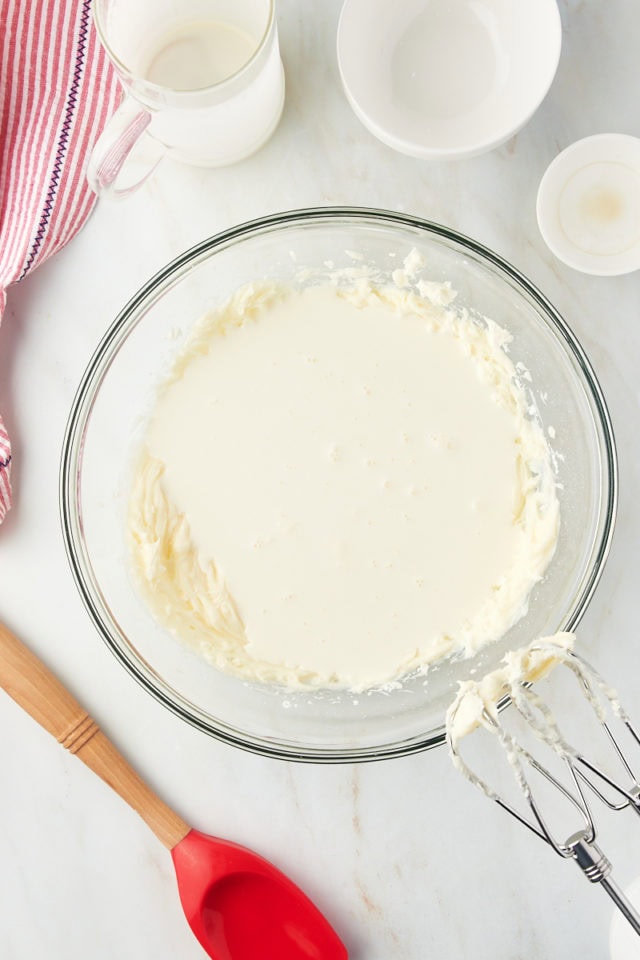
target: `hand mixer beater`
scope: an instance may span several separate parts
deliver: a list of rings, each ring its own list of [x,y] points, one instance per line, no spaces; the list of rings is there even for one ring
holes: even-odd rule
[[[587,790],[613,811],[633,810],[640,815],[640,785],[629,760],[612,728],[613,721],[620,726],[632,747],[640,747],[640,735],[620,703],[616,693],[586,661],[571,650],[573,638],[570,634],[560,634],[553,638],[545,638],[507,656],[503,667],[479,681],[469,681],[460,685],[458,696],[447,712],[447,740],[454,765],[470,781],[555,850],[563,859],[575,861],[589,880],[602,886],[635,930],[640,936],[640,915],[611,878],[611,863],[596,843],[596,828],[587,795]],[[533,682],[543,678],[555,667],[563,667],[571,672],[595,717],[604,730],[616,773],[571,745],[564,736],[552,711],[533,686]],[[492,787],[463,760],[460,750],[461,741],[477,727],[493,733],[503,748],[519,788],[525,800],[523,813]],[[552,787],[576,817],[578,829],[565,839],[549,826],[550,818],[531,786],[531,770]],[[562,779],[538,759],[500,720],[499,710],[509,699],[533,736],[533,741],[560,758],[560,765],[567,778]]]

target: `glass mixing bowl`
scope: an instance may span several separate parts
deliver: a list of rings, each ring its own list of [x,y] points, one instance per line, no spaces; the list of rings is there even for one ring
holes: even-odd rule
[[[537,637],[575,628],[592,596],[608,552],[614,524],[617,482],[614,440],[605,402],[589,361],[570,329],[542,294],[514,268],[486,248],[446,228],[405,215],[375,210],[320,208],[279,214],[233,228],[188,250],[150,280],[122,310],[97,347],[75,397],[64,441],[61,471],[61,506],[64,537],[73,574],[92,621],[119,661],[160,702],[194,726],[229,743],[269,756],[312,761],[348,761],[384,758],[413,752],[443,743],[443,718],[460,679],[497,665],[505,651]],[[530,597],[528,613],[504,637],[472,659],[451,658],[430,669],[426,677],[404,680],[396,689],[358,694],[334,690],[296,691],[244,681],[215,670],[155,622],[131,579],[126,536],[126,516],[132,456],[139,446],[157,385],[163,380],[192,323],[246,282],[264,277],[293,282],[301,266],[318,267],[330,260],[337,268],[354,266],[353,252],[387,276],[415,248],[425,259],[424,276],[437,281],[449,280],[458,292],[457,303],[493,319],[511,333],[510,356],[531,371],[531,398],[545,427],[550,427],[557,459],[561,524],[557,550],[547,572]]]

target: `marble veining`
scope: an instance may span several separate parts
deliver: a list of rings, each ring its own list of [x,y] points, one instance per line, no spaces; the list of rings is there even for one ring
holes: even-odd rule
[[[183,725],[135,685],[97,638],[75,589],[64,555],[57,510],[58,456],[71,398],[92,350],[116,312],[153,272],[186,247],[234,223],[279,210],[309,205],[346,203],[404,210],[450,225],[492,247],[526,273],[562,312],[589,352],[608,399],[620,450],[621,486],[620,516],[610,561],[580,632],[581,644],[638,716],[637,572],[640,560],[640,446],[638,442],[640,332],[640,274],[610,279],[584,277],[553,259],[536,229],[535,196],[540,176],[557,152],[581,136],[607,131],[640,134],[638,105],[640,18],[630,0],[561,0],[564,48],[556,82],[536,116],[509,144],[475,159],[437,165],[400,156],[373,138],[352,114],[341,91],[334,50],[340,0],[312,4],[278,0],[278,22],[288,87],[283,120],[272,140],[257,155],[229,169],[206,171],[165,163],[139,193],[120,204],[102,203],[75,242],[9,293],[8,311],[0,331],[0,399],[15,441],[17,502],[0,534],[0,616],[53,666],[148,780],[194,827],[242,842],[271,858],[307,890],[342,933],[354,960],[423,960],[428,957],[486,960],[546,960],[567,954],[589,960],[606,957],[611,909],[605,896],[456,776],[442,750],[387,763],[340,767],[300,766],[265,760],[224,746]],[[0,694],[0,861],[0,956],[5,960],[110,960],[114,957],[199,960],[204,956],[181,916],[170,859],[140,820]],[[601,840],[623,884],[640,872],[640,857],[626,818],[603,817]]]

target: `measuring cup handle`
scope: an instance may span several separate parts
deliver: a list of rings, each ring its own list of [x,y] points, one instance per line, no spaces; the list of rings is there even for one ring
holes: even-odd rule
[[[162,145],[148,134],[147,128],[151,120],[151,113],[132,98],[126,97],[108,122],[92,151],[87,170],[87,177],[90,187],[99,195],[108,195],[114,197],[124,197],[131,193],[144,183],[161,161],[164,151]],[[147,150],[144,158],[139,164],[140,168],[134,175],[125,179],[126,186],[119,186],[123,179],[120,175],[124,171],[133,147],[144,139]]]
[[[190,831],[190,827],[150,789],[117,750],[73,696],[35,655],[4,626],[0,623],[0,689],[4,689],[9,696],[71,753],[77,756],[138,813],[163,844],[170,850]]]

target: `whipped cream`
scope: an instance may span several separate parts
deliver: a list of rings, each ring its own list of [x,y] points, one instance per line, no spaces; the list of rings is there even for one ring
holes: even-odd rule
[[[541,638],[525,647],[506,653],[501,666],[480,679],[461,682],[456,697],[447,712],[446,721],[447,738],[454,751],[461,740],[480,727],[491,727],[498,717],[498,704],[507,696],[513,698],[514,692],[524,683],[533,683],[546,677],[563,659],[565,653],[573,650],[575,638],[571,633],[561,632],[552,636]]]
[[[454,295],[449,286],[413,280],[420,263],[410,256],[393,284],[379,285],[360,272],[345,284],[317,280],[301,289],[266,282],[249,284],[200,321],[158,397],[136,469],[130,504],[130,538],[135,572],[154,616],[219,668],[245,677],[297,687],[338,685],[358,691],[396,679],[459,651],[468,656],[501,636],[526,610],[528,595],[545,570],[556,546],[559,515],[549,448],[540,424],[530,416],[526,396],[507,351],[509,335],[490,320],[480,322],[450,305]]]
[[[566,663],[580,676],[580,669],[572,664],[571,655],[575,642],[575,635],[567,632],[558,632],[552,636],[540,638],[526,646],[506,654],[500,667],[479,679],[461,682],[456,697],[447,711],[445,725],[449,754],[454,767],[468,780],[483,791],[491,799],[499,799],[494,789],[465,762],[460,753],[460,742],[478,729],[483,728],[496,735],[504,747],[506,758],[523,793],[528,797],[529,791],[524,766],[529,760],[529,753],[517,740],[503,730],[498,721],[498,706],[505,697],[509,697],[527,720],[538,737],[562,755],[570,755],[574,752],[564,739],[553,713],[547,704],[532,690],[525,690],[525,686],[543,679],[561,663]],[[587,697],[595,709],[601,709],[588,690]]]

